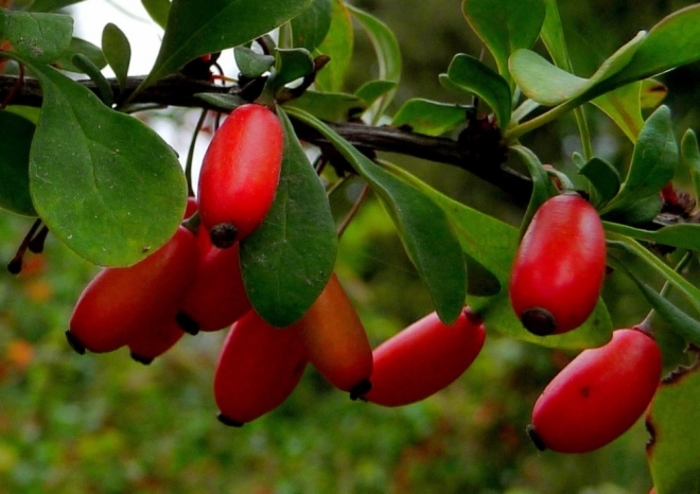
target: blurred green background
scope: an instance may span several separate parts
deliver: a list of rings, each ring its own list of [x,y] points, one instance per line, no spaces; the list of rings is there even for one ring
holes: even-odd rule
[[[569,353],[545,349],[489,333],[484,350],[472,367],[452,386],[424,402],[395,410],[349,400],[347,395],[333,389],[310,367],[290,399],[281,408],[237,430],[218,423],[211,388],[213,370],[224,332],[185,336],[174,349],[147,367],[132,361],[125,350],[110,354],[77,356],[63,338],[74,302],[96,270],[49,237],[44,255],[27,254],[22,275],[0,274],[0,493],[238,493],[253,494],[380,493],[635,494],[648,492],[651,485],[643,451],[647,435],[641,422],[615,443],[591,454],[569,456],[537,451],[524,433],[533,403],[550,378],[573,356]],[[375,345],[433,309],[385,213],[370,197],[341,240],[337,270]],[[365,0],[354,3],[385,21],[396,34],[404,52],[404,75],[396,104],[416,96],[467,103],[442,89],[436,80],[457,51],[478,55],[482,47],[461,16],[459,1]],[[689,2],[667,1],[636,2],[618,1],[559,2],[576,70],[583,75],[590,74],[601,60],[636,33]],[[394,156],[387,156],[451,196],[517,226],[524,210],[504,193],[458,169]],[[693,65],[663,76],[670,89],[668,100],[680,133],[687,127],[697,128],[700,66]],[[574,123],[566,118],[526,137],[525,142],[545,160],[565,169],[578,145]],[[617,328],[641,321],[648,308],[624,276],[611,275],[603,292]],[[629,159],[630,144],[602,115],[590,109],[596,152],[622,168]],[[9,262],[32,221],[4,213],[0,215],[0,258]],[[358,31],[356,63],[347,88],[352,90],[371,77],[371,47]],[[175,110],[175,117],[180,120],[185,110]]]

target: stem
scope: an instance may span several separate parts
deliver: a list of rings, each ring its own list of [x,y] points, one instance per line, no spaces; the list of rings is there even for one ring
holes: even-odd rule
[[[338,238],[340,238],[349,225],[352,219],[356,214],[365,198],[367,197],[370,190],[369,185],[365,183],[359,197],[355,202],[350,210],[337,229],[337,234]]]
[[[197,123],[195,127],[188,151],[185,170],[185,174],[188,186],[188,192],[190,196],[194,196],[192,176],[192,164],[197,138],[205,120],[208,110],[204,109],[201,113]]]
[[[575,109],[574,112],[581,140],[583,157],[587,163],[594,155],[592,145],[590,132],[583,106]]]
[[[573,100],[559,105],[536,117],[526,122],[507,129],[504,133],[504,138],[509,141],[517,140],[519,137],[540,127],[558,118],[571,110],[580,104],[580,102]]]

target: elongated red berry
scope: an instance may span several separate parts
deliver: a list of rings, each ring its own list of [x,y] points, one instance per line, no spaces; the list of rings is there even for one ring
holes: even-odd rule
[[[248,236],[261,224],[273,201],[279,180],[283,148],[283,131],[278,118],[269,108],[255,104],[247,104],[237,108],[229,115],[215,134],[204,157],[199,177],[198,190],[199,209],[202,223],[211,234],[212,243],[220,248],[230,247],[235,240],[240,240]]]
[[[207,232],[200,227],[197,234],[199,251],[197,275],[184,296],[178,318],[186,328],[188,332],[205,331],[214,331],[228,327],[247,312],[251,307],[243,283],[239,260],[239,249],[237,241],[230,249],[220,249],[212,245]]]
[[[184,333],[177,322],[174,316],[172,315],[158,325],[149,327],[141,330],[131,337],[127,344],[131,356],[134,360],[144,364],[149,364],[157,357],[162,355],[176,344],[182,337]]]
[[[369,381],[372,371],[373,361],[372,350],[363,325],[359,317],[336,275],[334,273],[321,294],[296,326],[299,328],[301,337],[311,363],[331,384],[340,389],[351,393],[352,399],[362,395],[371,387]]]
[[[364,397],[367,401],[386,406],[400,406],[420,401],[445,388],[463,374],[479,354],[485,340],[485,330],[480,318],[466,307],[453,325],[447,325],[442,323],[435,312],[431,313],[390,338],[374,350],[374,365],[371,378],[372,388]]]
[[[98,353],[112,351],[127,344],[139,331],[159,325],[164,320],[175,315],[187,287],[195,277],[197,247],[194,235],[183,227],[178,227],[176,233],[164,246],[137,264],[122,268],[105,268],[87,285],[76,304],[70,322],[70,328],[66,335],[73,348],[80,353],[84,353],[85,349]]]
[[[291,393],[302,376],[308,360],[297,329],[293,327],[277,328],[271,326],[251,310],[233,325],[224,342],[215,371],[214,382],[214,397],[220,412],[217,418],[226,425],[240,426],[257,418],[279,406]]]
[[[605,236],[599,215],[593,206],[575,193],[566,193],[547,200],[537,211],[527,229],[517,252],[512,269],[509,290],[512,307],[526,328],[532,333],[542,336],[567,332],[583,324],[593,311],[600,295],[604,278],[606,257]]]
[[[621,329],[613,332],[612,340],[603,346],[583,351],[572,361],[548,384],[535,404],[528,432],[538,448],[543,449],[547,448],[561,453],[583,453],[602,447],[622,435],[641,417],[654,395],[660,380],[662,368],[662,357],[656,342],[647,334],[637,329]]]

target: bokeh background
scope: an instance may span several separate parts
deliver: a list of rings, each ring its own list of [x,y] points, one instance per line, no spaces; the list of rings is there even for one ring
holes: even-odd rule
[[[379,493],[635,494],[648,492],[651,486],[643,449],[647,435],[641,422],[619,440],[592,454],[569,456],[537,451],[524,433],[532,406],[542,388],[574,354],[523,343],[490,332],[483,352],[471,368],[451,387],[423,402],[395,410],[349,400],[309,368],[297,389],[281,408],[239,429],[227,428],[217,421],[211,386],[213,370],[225,332],[187,336],[167,354],[146,367],[131,360],[127,350],[101,355],[77,355],[68,347],[64,335],[75,299],[96,270],[49,236],[44,254],[28,254],[20,276],[0,272],[0,493],[233,493],[256,494]],[[337,270],[375,345],[432,310],[428,296],[406,256],[391,223],[381,208],[370,196],[341,239]],[[457,51],[478,55],[482,48],[461,15],[459,0],[424,1],[357,0],[354,4],[380,17],[396,33],[404,55],[404,73],[396,104],[418,95],[442,101],[470,103],[442,89],[437,78]],[[636,33],[690,2],[672,1],[560,1],[561,13],[577,73],[590,75],[599,62]],[[459,169],[397,156],[387,156],[453,197],[517,226],[524,210],[506,194]],[[700,65],[691,65],[661,77],[671,90],[667,100],[681,135],[686,127],[698,128]],[[526,137],[525,141],[543,160],[569,170],[571,152],[579,149],[574,121],[565,118]],[[643,318],[648,308],[624,276],[610,275],[604,292],[616,327],[630,326]],[[632,147],[604,116],[589,108],[596,152],[624,170]],[[173,109],[148,116],[176,148],[187,147],[198,112]],[[0,216],[0,259],[9,262],[32,221],[3,212]],[[373,76],[371,44],[357,31],[356,60],[346,88],[351,91]],[[349,187],[347,195],[350,200],[358,187]],[[336,199],[339,212],[348,206]],[[688,177],[678,176],[682,189]]]

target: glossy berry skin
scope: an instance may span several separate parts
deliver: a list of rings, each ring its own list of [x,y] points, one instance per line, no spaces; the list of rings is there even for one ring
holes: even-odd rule
[[[149,364],[157,357],[162,355],[176,344],[182,337],[184,333],[173,316],[170,316],[158,325],[145,328],[134,335],[132,337],[127,344],[132,359],[145,365]]]
[[[75,350],[82,354],[86,349],[96,353],[112,351],[125,345],[140,331],[160,325],[167,317],[174,317],[187,287],[195,277],[197,249],[195,236],[181,225],[172,238],[162,247],[140,262],[129,267],[103,269],[85,288],[75,306],[66,336]]]
[[[201,226],[197,234],[198,246],[198,266],[196,278],[185,294],[179,313],[179,319],[189,326],[187,332],[208,331],[215,331],[228,327],[246,313],[251,307],[243,283],[239,260],[239,249],[237,241],[230,249],[220,249],[212,245],[207,232]]]
[[[453,325],[442,324],[435,311],[409,326],[380,345],[373,352],[374,357],[373,372],[371,378],[372,388],[363,398],[370,402],[385,406],[401,406],[420,401],[445,388],[463,374],[476,358],[482,349],[485,339],[485,330],[480,318],[466,307]]]
[[[594,207],[575,193],[566,193],[549,199],[538,209],[526,231],[516,254],[511,274],[509,291],[512,307],[526,328],[532,333],[542,336],[567,332],[583,324],[593,311],[600,295],[604,278],[606,257],[605,237],[601,221]]]
[[[369,379],[372,373],[373,361],[372,350],[363,325],[359,317],[336,275],[333,273],[328,283],[313,305],[296,325],[300,331],[300,335],[312,365],[334,386],[351,394],[354,399],[363,394],[370,388]]]
[[[202,223],[210,233],[214,244],[221,248],[230,247],[235,240],[241,240],[248,236],[261,224],[273,201],[279,180],[283,148],[283,132],[278,117],[266,107],[255,104],[246,104],[235,109],[225,120],[214,136],[206,152],[199,175],[198,190],[199,209]]]
[[[224,342],[215,371],[214,382],[214,397],[220,411],[218,418],[225,425],[240,426],[257,418],[279,406],[291,393],[302,376],[308,360],[298,332],[294,327],[278,328],[269,325],[255,312],[251,310],[233,325]]]
[[[546,448],[563,453],[585,453],[606,445],[626,432],[642,415],[655,394],[662,373],[662,357],[656,342],[647,334],[637,329],[621,329],[613,332],[612,340],[602,347],[584,350],[561,371],[549,384],[535,403],[528,432],[535,443],[541,450]]]

